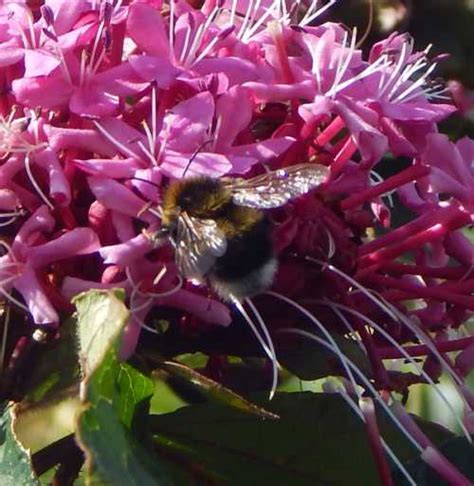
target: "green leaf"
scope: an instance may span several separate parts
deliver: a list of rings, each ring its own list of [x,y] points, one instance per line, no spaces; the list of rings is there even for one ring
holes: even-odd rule
[[[78,337],[81,365],[85,375],[91,374],[99,364],[103,361],[106,354],[123,329],[129,316],[128,311],[123,303],[125,293],[121,288],[107,291],[94,290],[80,294],[71,301],[76,305],[78,321]]]
[[[20,486],[26,486],[39,485],[39,482],[33,472],[30,460],[29,454],[21,445],[17,440],[13,432],[14,412],[14,408],[4,403],[1,407],[0,428],[0,484],[7,486],[13,485]]]
[[[363,425],[350,411],[343,400],[334,395],[306,393],[278,394],[275,399],[264,406],[280,416],[281,420],[264,420],[217,403],[198,405],[181,409],[171,414],[152,417],[151,427],[157,443],[163,448],[172,449],[190,469],[199,464],[203,470],[222,478],[222,482],[228,485],[257,484],[262,485],[297,485],[338,484],[365,485],[378,484],[378,479]]]
[[[123,302],[123,293],[115,291],[91,291],[76,298],[80,355],[85,376],[82,387],[83,410],[78,419],[78,436],[80,444],[86,454],[87,480],[89,484],[112,484],[121,486],[168,484],[169,480],[164,468],[159,462],[142,444],[141,436],[135,424],[141,420],[149,405],[149,401],[154,389],[153,382],[131,366],[118,360],[118,352],[121,334],[128,319],[128,312]]]
[[[41,345],[41,359],[36,360],[35,366],[30,368],[22,383],[25,391],[25,401],[32,404],[58,398],[58,394],[78,384],[80,371],[76,353],[73,352],[76,346],[75,335],[76,324],[75,320],[71,318],[64,322],[61,326],[58,338]]]
[[[207,377],[195,370],[181,363],[170,361],[166,361],[161,364],[162,368],[174,376],[183,380],[197,389],[206,396],[210,398],[221,402],[229,406],[250,414],[253,414],[264,419],[278,419],[278,416],[262,407],[258,406],[217,382]]]

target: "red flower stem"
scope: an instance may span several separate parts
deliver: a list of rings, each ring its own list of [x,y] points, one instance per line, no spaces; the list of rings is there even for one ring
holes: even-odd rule
[[[474,291],[474,279],[465,279],[467,280],[462,280],[458,282],[450,282],[444,283],[439,285],[439,287],[445,290],[449,290],[451,292],[458,292],[462,294],[472,294]]]
[[[442,222],[437,222],[419,233],[412,236],[407,237],[403,240],[399,240],[398,244],[394,244],[367,255],[362,256],[359,260],[359,266],[363,268],[370,265],[377,264],[381,264],[385,261],[390,261],[402,254],[408,251],[420,248],[423,244],[437,240],[449,233],[470,223],[470,216],[468,213],[459,211],[450,218]]]
[[[375,274],[370,274],[365,277],[365,280],[373,284],[380,285],[384,287],[401,290],[407,293],[409,299],[422,298],[429,298],[444,302],[460,305],[470,310],[474,310],[474,297],[471,297],[454,293],[438,287],[421,287],[410,282]]]
[[[343,170],[353,154],[356,152],[357,148],[351,136],[349,136],[338,153],[335,155],[334,160],[330,167],[331,172],[331,176],[334,178],[338,176]]]
[[[325,145],[342,130],[345,126],[344,122],[340,116],[337,116],[315,139],[315,142],[321,147]]]
[[[381,195],[387,192],[402,186],[407,183],[427,175],[431,171],[428,167],[420,165],[415,165],[404,170],[395,175],[388,178],[384,181],[361,192],[352,195],[342,201],[341,206],[343,210],[351,209],[363,203]]]
[[[459,351],[465,349],[472,344],[474,344],[474,336],[467,337],[453,340],[440,342],[432,341],[440,353]],[[392,347],[385,347],[377,349],[381,359],[405,359],[406,357],[399,349]],[[420,357],[429,355],[431,352],[429,348],[425,345],[421,344],[422,345],[413,345],[404,347],[405,352],[412,357]]]
[[[365,424],[367,431],[367,435],[369,442],[379,475],[381,486],[392,486],[393,482],[391,476],[391,472],[383,447],[374,406],[373,401],[368,398],[361,398],[359,402],[361,410],[365,419]]]
[[[458,280],[464,277],[468,277],[473,273],[474,269],[468,270],[464,267],[430,267],[426,265],[411,265],[394,262],[387,262],[381,266],[384,272],[394,275],[418,275],[424,277]]]
[[[406,224],[361,246],[359,250],[359,254],[362,255],[373,252],[378,249],[386,247],[394,242],[397,243],[412,235],[424,230],[429,227],[448,219],[459,213],[460,209],[456,205],[451,205],[446,208],[435,209],[431,212],[427,212],[417,218],[417,219]]]

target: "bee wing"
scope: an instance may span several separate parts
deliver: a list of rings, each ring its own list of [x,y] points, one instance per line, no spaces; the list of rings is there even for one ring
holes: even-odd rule
[[[226,185],[232,192],[233,201],[238,205],[256,208],[267,209],[281,206],[291,199],[302,195],[317,187],[327,180],[329,173],[329,169],[324,166],[316,164],[300,164],[267,173],[248,180],[242,179],[229,181]]]
[[[227,242],[225,236],[219,228],[214,220],[194,218],[184,212],[178,217],[177,230],[177,235],[175,243],[175,260],[181,275],[186,278],[190,279],[194,278],[200,280],[205,276],[215,262],[216,258],[220,257],[225,253],[227,246]]]

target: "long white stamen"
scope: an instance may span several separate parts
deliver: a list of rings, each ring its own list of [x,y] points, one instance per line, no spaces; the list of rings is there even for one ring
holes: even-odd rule
[[[17,277],[14,277],[0,282],[0,292],[5,298],[9,300],[20,308],[29,313],[29,310],[27,306],[26,306],[21,302],[15,298],[9,293],[5,290],[3,289],[3,285],[7,283],[9,283],[15,279]]]
[[[106,129],[101,126],[100,123],[94,120],[93,122],[95,126],[103,136],[113,144],[117,148],[124,154],[128,155],[130,157],[139,161],[143,161],[139,155],[133,151],[123,144],[109,133]]]
[[[307,16],[307,12],[301,21],[300,20],[299,25],[303,27],[309,24],[318,17],[322,15],[324,13],[335,4],[338,0],[330,0],[327,4],[322,7],[311,15]]]
[[[391,100],[395,97],[396,92],[402,87],[404,83],[411,79],[415,74],[418,71],[425,68],[428,64],[427,60],[423,58],[424,59],[418,59],[414,64],[405,66],[398,78],[393,85],[389,91],[388,95],[388,99]]]
[[[95,74],[101,66],[102,62],[106,56],[107,55],[107,51],[105,47],[102,47],[102,48],[95,64],[91,66],[91,74]]]
[[[272,354],[272,383],[270,395],[270,399],[272,399],[276,391],[278,383],[278,363],[275,350],[271,336],[265,323],[259,312],[253,303],[249,298],[246,298],[245,301],[252,311],[258,322],[262,330],[268,344],[270,350]]]
[[[437,66],[437,64],[433,63],[423,75],[404,91],[396,97],[394,101],[397,102],[397,101],[401,101],[408,95],[418,88],[420,88],[426,81],[426,80],[429,76],[434,70]]]
[[[158,163],[154,155],[150,153],[150,152],[146,146],[144,145],[142,141],[138,141],[137,144],[139,147],[145,154],[150,161],[152,165],[156,166],[159,164]]]
[[[98,29],[95,36],[93,45],[90,57],[90,66],[93,66],[96,58],[98,46],[105,26],[105,24],[104,20],[102,20],[99,25]]]
[[[157,102],[156,85],[154,84],[152,89],[151,100],[152,131],[152,146],[151,151],[154,155],[155,154],[156,148],[157,126]]]
[[[148,150],[151,155],[152,153],[152,155],[154,159],[155,149],[155,138],[153,134],[153,119],[152,122],[152,126],[151,130],[148,124],[144,119],[141,123],[143,129],[144,129],[148,144]]]
[[[369,174],[370,176],[370,181],[371,185],[375,185],[376,184],[384,181],[383,177],[374,170],[371,170]],[[388,203],[391,208],[395,207],[394,206],[394,200],[392,196],[396,191],[396,189],[394,189],[386,192],[380,195],[381,198],[385,197],[388,199]]]
[[[356,310],[331,301],[330,306],[332,308],[337,308],[349,313],[364,321],[378,332],[392,345],[412,364],[415,369],[433,388],[435,392],[447,407],[465,435],[467,440],[472,443],[470,435],[461,419],[452,406],[447,398],[436,385],[436,384],[411,355],[384,329],[374,321]],[[313,301],[322,304],[324,304],[324,301]],[[330,304],[327,301],[326,305]]]
[[[365,69],[358,74],[351,78],[350,78],[327,92],[325,96],[332,97],[339,92],[358,81],[367,77],[375,73],[376,72],[386,68],[388,65],[388,61],[386,57],[382,56],[375,61],[375,62],[371,64]]]
[[[346,356],[342,355],[343,358],[351,369],[359,378],[370,392],[375,400],[378,402],[390,418],[398,428],[418,451],[421,453],[423,449],[417,441],[411,436],[409,432],[390,408],[380,396],[375,388],[360,369],[351,359]],[[320,344],[331,351],[337,352],[336,351],[331,344],[309,332],[299,329],[290,328],[286,329],[281,329],[280,332],[289,332],[301,335]]]
[[[346,46],[348,39],[348,33],[345,31],[344,38],[338,59],[335,77],[332,85],[330,91],[334,90],[338,86],[347,70],[355,51],[356,42],[357,34],[357,29],[354,27],[349,48],[347,54],[345,55]]]
[[[220,7],[216,6],[207,17],[204,23],[201,24],[198,28],[188,54],[184,63],[185,66],[190,66],[196,61],[195,57],[197,52],[201,46],[203,39],[205,35],[208,31],[212,22],[214,21],[216,16],[220,11]],[[216,35],[211,41],[212,47],[207,50],[208,53],[219,39]]]
[[[194,62],[195,63],[199,62],[201,60],[211,52],[214,47],[220,40],[218,36],[215,36],[206,46],[203,50],[197,57]]]
[[[265,341],[260,334],[254,323],[243,307],[239,300],[231,296],[231,301],[235,306],[247,323],[267,356],[271,361],[273,365],[276,359],[272,352]]]
[[[3,325],[2,340],[0,352],[0,374],[3,372],[5,365],[6,350],[8,333],[10,321],[10,306],[6,304],[4,312]]]
[[[6,221],[0,223],[0,227],[5,227],[13,223],[16,219],[16,217],[12,217]],[[2,216],[0,216],[0,217],[4,217]]]
[[[24,160],[26,172],[31,183],[38,194],[45,204],[52,210],[54,210],[54,206],[49,200],[41,189],[34,177],[31,170],[30,159],[28,152],[25,156],[25,160]]]
[[[170,10],[169,15],[169,49],[172,60],[175,60],[174,46],[175,38],[175,0],[170,0],[169,5]]]
[[[247,28],[247,29],[242,36],[241,40],[244,42],[250,41],[251,39],[263,24],[271,17],[273,18],[274,7],[280,3],[279,0],[274,0],[272,4],[269,7],[264,9],[264,12],[251,27]],[[260,7],[260,0],[258,4]],[[256,9],[255,13],[258,11]],[[285,13],[285,17],[287,16]]]
[[[137,287],[133,287],[130,297],[130,313],[133,320],[141,326],[141,327],[154,334],[161,334],[160,332],[153,328],[149,326],[143,321],[138,318],[136,314],[138,311],[142,310],[151,305],[153,299],[151,298],[145,301],[140,305],[136,306],[134,305]]]
[[[15,257],[14,256],[12,248],[6,241],[2,240],[0,240],[0,245],[4,247],[6,251],[6,253],[10,255],[10,258],[16,261]]]
[[[429,336],[424,331],[414,324],[393,305],[383,299],[377,299],[363,286],[349,276],[332,265],[327,265],[327,263],[307,256],[306,259],[324,267],[325,266],[346,280],[359,290],[373,302],[378,307],[390,316],[395,322],[399,322],[405,325],[419,340],[425,344],[430,351],[434,354],[441,364],[443,368],[451,378],[461,397],[465,397],[459,388],[464,384],[455,371],[438,350]],[[471,410],[471,407],[466,403],[468,409]]]
[[[232,3],[230,12],[230,16],[229,21],[230,25],[235,25],[235,19],[237,7],[237,1],[239,0],[232,0]]]
[[[403,67],[406,62],[407,50],[407,44],[405,41],[402,45],[399,57],[394,69],[386,82],[379,92],[379,96],[382,97],[386,91],[391,88],[392,84],[397,77],[400,73]]]
[[[314,316],[306,309],[298,304],[298,303],[276,292],[272,291],[267,291],[266,294],[270,295],[276,298],[285,302],[296,309],[302,314],[306,317],[314,324],[315,324],[333,348],[339,359],[349,379],[356,389],[357,384],[352,373],[350,369],[346,364],[345,357],[340,348],[330,333],[326,329],[319,319]]]
[[[188,52],[183,63],[184,66],[190,67],[193,63],[194,57],[197,51],[201,45],[203,36],[205,32],[204,31],[204,24],[201,24],[197,29],[194,35],[192,43],[188,50]]]
[[[244,17],[243,21],[238,32],[237,37],[240,39],[245,31],[249,20],[251,11],[254,6],[255,5],[254,0],[248,0],[247,8]]]
[[[191,28],[189,24],[188,24],[185,35],[185,37],[179,58],[179,62],[184,65],[184,60],[186,57],[190,40],[191,32]]]

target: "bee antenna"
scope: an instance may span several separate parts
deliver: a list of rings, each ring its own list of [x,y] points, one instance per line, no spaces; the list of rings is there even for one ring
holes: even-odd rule
[[[182,175],[182,178],[184,178],[191,164],[204,147],[208,144],[214,140],[215,139],[209,139],[198,146],[198,147],[192,155],[185,168]]]

